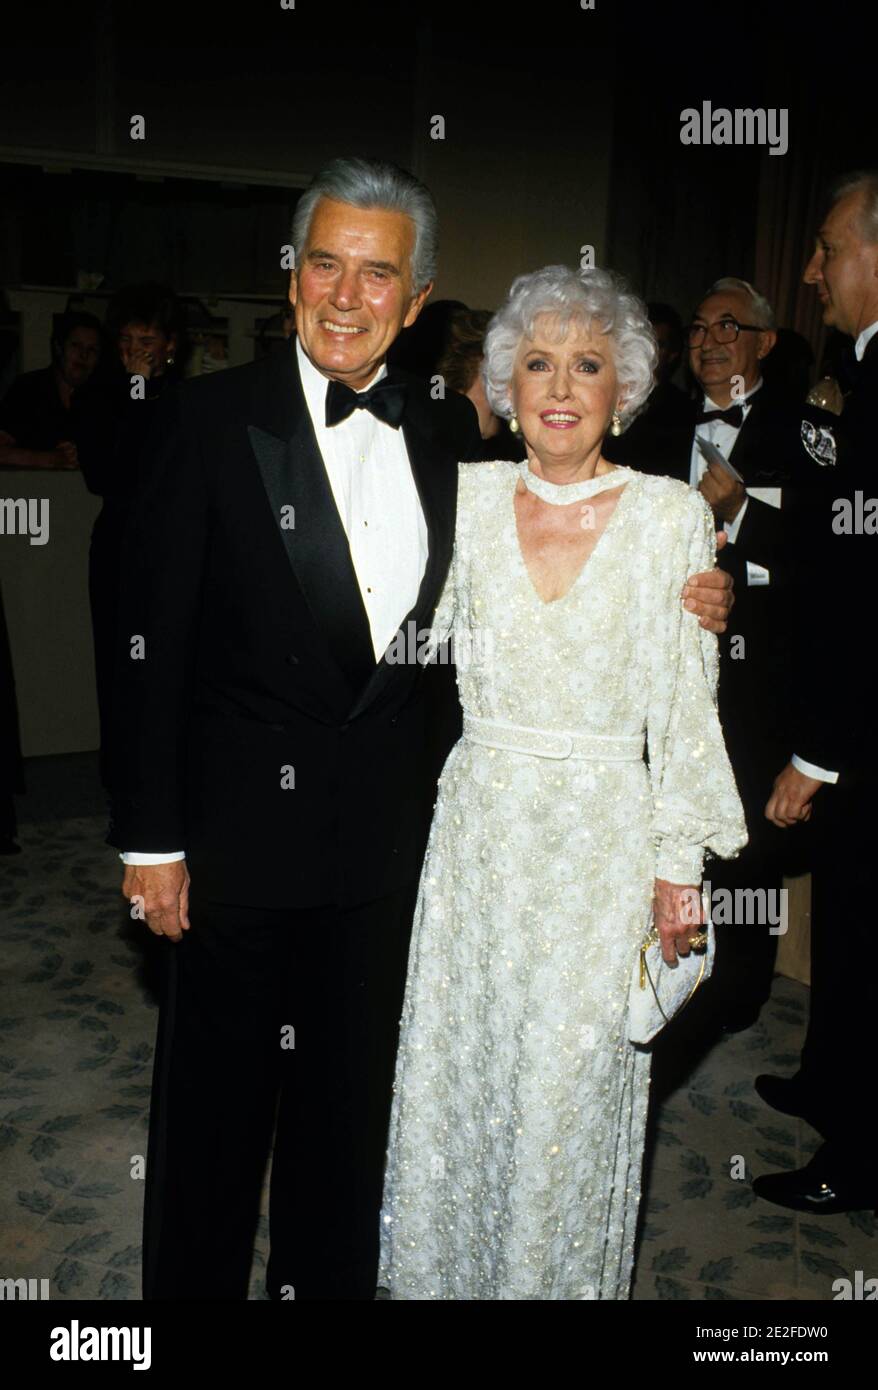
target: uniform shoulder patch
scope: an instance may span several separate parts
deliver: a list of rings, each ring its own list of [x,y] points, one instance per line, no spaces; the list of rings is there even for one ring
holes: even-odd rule
[[[811,458],[818,464],[822,466],[831,466],[836,464],[837,458],[837,444],[831,427],[814,425],[811,421],[804,419],[801,423],[801,436],[804,447]]]

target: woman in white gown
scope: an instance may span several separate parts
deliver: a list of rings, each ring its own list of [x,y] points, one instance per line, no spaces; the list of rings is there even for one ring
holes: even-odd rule
[[[465,729],[443,769],[415,915],[396,1074],[382,1215],[380,1281],[396,1300],[615,1300],[629,1296],[648,1096],[650,1055],[628,1039],[627,1000],[634,959],[655,915],[667,961],[691,949],[691,888],[700,886],[704,851],[731,858],[746,841],[744,819],[716,712],[717,640],[680,606],[685,576],[714,564],[714,522],[704,499],[681,483],[610,465],[600,455],[605,431],[636,411],[649,393],[655,349],[643,307],[610,273],[550,267],[517,280],[487,335],[484,375],[491,406],[521,428],[529,456],[524,463],[461,464],[454,558],[435,621],[434,641],[453,631]]]

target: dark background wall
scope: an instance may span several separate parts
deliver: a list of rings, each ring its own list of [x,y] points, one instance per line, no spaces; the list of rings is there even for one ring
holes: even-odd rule
[[[343,152],[383,156],[413,169],[433,189],[442,222],[441,264],[435,295],[495,308],[515,274],[552,262],[577,263],[582,245],[593,245],[597,262],[623,271],[642,296],[667,300],[687,314],[705,286],[722,273],[756,278],[786,324],[807,336],[818,364],[825,346],[813,293],[799,284],[831,175],[875,160],[871,20],[866,6],[739,1],[721,6],[600,0],[588,11],[576,0],[360,3],[300,0],[288,11],[275,0],[239,4],[17,3],[12,0],[3,15],[0,147],[0,352],[14,368],[19,325],[9,297],[34,284],[74,295],[90,278],[105,293],[134,278],[161,277],[209,306],[231,296],[281,300],[287,284],[279,263],[296,197],[324,161]],[[37,495],[54,499],[53,544],[38,550],[17,537],[0,538],[0,558],[28,754],[94,748],[97,738],[84,564],[94,504],[77,475],[43,474],[30,480]],[[781,158],[754,147],[682,146],[679,112],[705,100],[716,106],[789,108],[790,150]],[[133,115],[146,119],[146,140],[129,139]],[[22,493],[25,480],[6,472],[0,487]],[[444,140],[430,138],[436,115],[445,120]]]
[[[296,192],[329,157],[341,153],[375,154],[408,166],[428,181],[437,198],[443,227],[442,267],[437,292],[492,306],[524,265],[575,258],[586,240],[604,257],[613,112],[611,25],[606,17],[566,7],[575,33],[600,60],[583,86],[578,43],[556,45],[549,31],[526,43],[507,6],[315,5],[302,0],[292,12],[264,3],[235,8],[151,6],[146,10],[89,1],[75,9],[60,9],[49,39],[40,14],[13,14],[0,102],[1,277],[5,283],[45,283],[47,274],[104,271],[107,286],[126,280],[137,265],[160,271],[183,289],[220,293],[281,289],[278,259]],[[145,116],[146,140],[130,140],[130,117]],[[445,139],[431,139],[431,117],[445,120]],[[192,177],[212,180],[200,192]]]
[[[755,272],[765,212],[785,190],[793,165],[813,184],[874,157],[867,7],[739,1],[725,6],[596,0],[594,11],[568,0],[518,7],[499,1],[368,5],[305,0],[284,11],[275,0],[232,6],[157,3],[141,8],[108,0],[7,8],[0,107],[0,278],[6,285],[47,273],[103,270],[112,285],[141,264],[193,289],[245,292],[278,287],[277,246],[297,190],[332,154],[374,153],[411,167],[433,186],[444,222],[440,293],[493,306],[515,272],[552,260],[574,261],[583,242],[629,276],[642,293],[688,305],[717,273]],[[788,107],[791,152],[780,159],[758,149],[682,146],[679,111],[705,99],[717,106]],[[446,120],[445,140],[430,139],[430,120],[438,113]],[[146,120],[146,140],[128,138],[134,113]]]
[[[288,11],[272,0],[236,6],[155,3],[143,8],[109,0],[86,0],[78,5],[7,6],[0,108],[0,170],[4,193],[0,231],[0,275],[6,284],[46,266],[105,271],[113,282],[141,263],[226,291],[275,285],[276,242],[294,193],[327,158],[344,151],[378,154],[413,168],[432,184],[444,219],[441,292],[492,305],[516,272],[551,259],[574,260],[585,242],[629,275],[641,292],[687,304],[715,273],[755,270],[761,209],[803,159],[814,180],[874,158],[868,7],[744,1],[724,6],[596,0],[594,11],[567,0],[516,7],[502,1],[370,4],[300,0]],[[715,105],[789,107],[791,153],[775,159],[757,149],[682,146],[679,110],[707,98]],[[2,171],[25,154],[44,181]],[[146,140],[128,138],[133,113],[146,119]],[[430,117],[445,117],[446,139],[430,139]],[[116,170],[116,178],[84,177],[83,166]],[[200,194],[186,174],[212,181]],[[169,167],[184,181],[168,183]]]

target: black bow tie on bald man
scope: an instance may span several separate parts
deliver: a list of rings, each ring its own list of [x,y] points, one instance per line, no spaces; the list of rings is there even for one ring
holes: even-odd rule
[[[740,428],[743,422],[744,416],[743,408],[739,403],[724,410],[704,410],[696,416],[695,424],[716,422],[721,421],[736,428]]]
[[[405,407],[407,388],[406,383],[394,382],[388,375],[364,392],[357,392],[345,384],[333,379],[329,381],[326,396],[326,426],[331,427],[349,417],[358,408],[368,410],[378,419],[396,429],[400,427]]]

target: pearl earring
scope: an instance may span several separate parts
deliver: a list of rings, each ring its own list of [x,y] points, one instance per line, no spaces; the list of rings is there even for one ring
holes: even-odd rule
[[[621,418],[618,412],[614,412],[612,418],[611,431],[612,435],[618,437],[622,432],[622,425]]]
[[[509,424],[509,429],[513,434],[517,434],[520,430],[520,425],[517,417],[513,414],[510,419]]]

